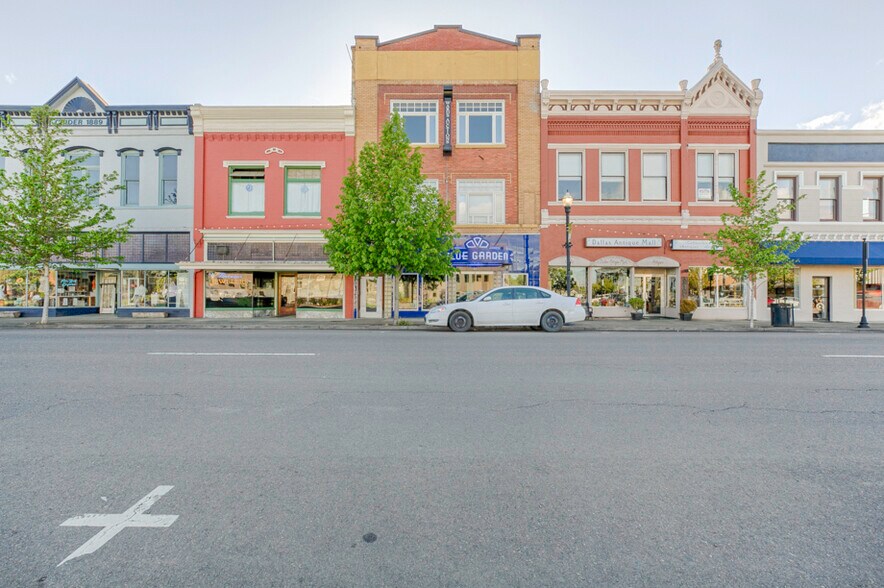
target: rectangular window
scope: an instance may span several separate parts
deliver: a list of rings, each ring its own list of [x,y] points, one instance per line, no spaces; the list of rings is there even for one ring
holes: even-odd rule
[[[625,180],[626,176],[626,153],[602,153],[600,157],[601,179],[601,200],[625,200],[626,196],[625,188],[626,184]]]
[[[321,273],[297,273],[297,315],[304,317],[327,317],[342,316],[344,305],[345,276],[341,274]]]
[[[321,196],[321,170],[317,168],[286,168],[285,216],[320,216]]]
[[[403,274],[398,282],[399,310],[417,310],[419,301],[418,292],[418,278],[417,274]]]
[[[140,179],[140,158],[139,154],[135,152],[122,154],[122,169],[123,203],[124,206],[139,206]]]
[[[869,267],[866,276],[866,309],[877,310],[884,308],[882,304],[882,283],[884,283],[884,267]],[[856,309],[862,309],[862,268],[855,268],[856,298]]]
[[[841,177],[822,177],[819,179],[820,197],[820,221],[837,221],[839,217],[839,204],[841,187],[840,185]]]
[[[99,153],[88,150],[73,151],[68,154],[68,159],[75,159],[87,155],[86,159],[79,163],[80,168],[75,174],[76,177],[85,177],[89,178],[89,183],[94,185],[100,183],[100,157]]]
[[[882,221],[882,209],[881,205],[882,197],[882,177],[875,178],[863,178],[863,221]]]
[[[504,101],[458,101],[457,106],[457,139],[459,145],[504,145]]]
[[[795,211],[797,188],[797,178],[793,177],[778,177],[776,180],[776,193],[779,215],[780,220],[793,221],[796,219],[796,209]]]
[[[768,306],[772,303],[784,303],[789,304],[796,308],[799,306],[799,283],[797,269],[790,268],[790,269],[770,271],[767,277],[767,286],[768,290],[767,299]]]
[[[137,270],[122,270],[122,280],[121,307],[145,307],[186,308],[188,283],[186,272],[154,270],[145,271]]]
[[[160,199],[161,205],[177,205],[178,153],[170,152],[159,154],[160,176]]]
[[[422,287],[423,301],[422,308],[426,310],[442,304],[446,304],[448,299],[447,292],[447,280],[444,278],[438,281],[424,277],[422,280]]]
[[[265,172],[264,168],[240,167],[230,168],[229,188],[230,192],[229,211],[230,216],[264,216],[264,184]]]
[[[564,196],[566,192],[570,194],[574,200],[583,200],[583,155],[580,153],[558,153],[558,180],[557,199],[561,200]]]
[[[737,161],[735,153],[697,153],[697,201],[733,201],[730,190],[732,186],[736,186],[737,178]]]
[[[643,153],[642,181],[642,199],[653,201],[666,201],[668,198],[668,156],[664,153]]]
[[[715,273],[711,267],[690,267],[688,277],[688,296],[697,301],[699,307],[708,308],[740,308],[744,307],[742,282],[724,273]]]
[[[394,101],[391,105],[391,111],[399,114],[403,119],[405,130],[410,142],[417,145],[437,145],[438,115],[438,101]]]
[[[457,224],[505,224],[505,180],[457,180]]]

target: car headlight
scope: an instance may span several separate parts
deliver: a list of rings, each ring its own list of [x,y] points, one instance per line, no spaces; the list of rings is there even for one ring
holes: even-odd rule
[[[428,312],[430,313],[434,313],[441,312],[445,310],[445,307],[443,306],[438,306],[433,308]]]

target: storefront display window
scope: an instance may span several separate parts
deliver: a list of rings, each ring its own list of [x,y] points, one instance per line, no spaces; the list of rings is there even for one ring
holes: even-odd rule
[[[592,306],[607,307],[626,307],[629,293],[629,268],[620,267],[606,268],[602,267],[595,270],[595,276],[592,286]]]
[[[423,280],[423,304],[422,308],[426,310],[438,305],[447,303],[447,281],[444,279],[436,281],[425,278]]]
[[[768,291],[767,296],[767,302],[768,306],[772,303],[786,303],[798,308],[800,298],[798,288],[797,270],[791,268],[783,270],[773,271],[768,274],[767,287]]]
[[[493,281],[493,273],[461,272],[455,275],[455,299],[459,302],[472,299],[479,294],[492,288]]]
[[[743,285],[741,281],[722,273],[715,273],[711,267],[690,267],[689,272],[689,296],[697,301],[699,307],[708,308],[739,308],[744,307],[743,292]]]
[[[400,278],[398,283],[399,297],[399,310],[417,310],[418,306],[418,278],[417,274],[403,274]]]
[[[866,309],[882,309],[882,283],[884,283],[884,267],[869,267],[866,276]],[[855,268],[856,309],[862,309],[862,268]]]
[[[122,286],[121,307],[131,307],[135,308],[146,307],[175,308],[187,308],[187,301],[188,281],[186,272],[182,272],[159,270],[125,270],[121,271],[122,279]]]
[[[43,298],[43,293],[40,287],[42,276],[39,272],[20,270],[1,270],[0,275],[0,305],[16,307],[30,307],[42,306]],[[53,291],[55,282],[54,273],[50,273],[50,280]],[[55,305],[55,296],[50,299],[50,307]]]
[[[668,295],[667,308],[676,308],[677,284],[677,276],[673,275],[669,275],[667,278],[668,284]]]
[[[49,276],[49,307],[88,307],[97,305],[96,288],[96,271],[51,270]],[[42,272],[21,270],[1,270],[0,275],[0,306],[9,307],[42,307],[45,294]]]
[[[297,278],[297,313],[302,316],[324,312],[333,312],[342,316],[344,305],[344,276],[340,274],[320,274],[298,273]]]
[[[528,286],[528,275],[525,273],[507,273],[504,277],[504,285],[509,286]]]
[[[75,307],[96,306],[96,272],[58,271],[57,276],[57,307]]]
[[[247,309],[252,308],[253,274],[249,273],[206,272],[205,299],[205,305],[207,309],[220,308]]]

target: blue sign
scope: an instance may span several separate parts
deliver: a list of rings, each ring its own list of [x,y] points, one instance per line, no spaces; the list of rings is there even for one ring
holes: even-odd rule
[[[457,267],[490,267],[513,264],[513,254],[512,250],[501,247],[492,246],[488,240],[480,236],[475,236],[465,241],[463,245],[454,247],[451,251],[453,265]]]

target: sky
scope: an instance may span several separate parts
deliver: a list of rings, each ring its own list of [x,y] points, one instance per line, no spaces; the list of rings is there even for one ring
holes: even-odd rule
[[[675,90],[682,78],[697,83],[714,57],[713,42],[721,38],[724,61],[746,84],[758,77],[765,97],[759,115],[759,128],[884,128],[884,0],[716,0],[622,1],[534,0],[339,1],[195,0],[91,0],[87,5],[67,0],[40,0],[27,15],[9,4],[26,5],[22,0],[3,0],[6,15],[19,15],[6,22],[0,40],[0,104],[36,104],[45,102],[76,75],[92,85],[111,104],[289,105],[350,103],[350,60],[348,50],[355,35],[377,35],[383,41],[432,28],[436,24],[461,24],[467,29],[510,40],[521,34],[541,34],[541,76],[550,80],[550,90]]]

